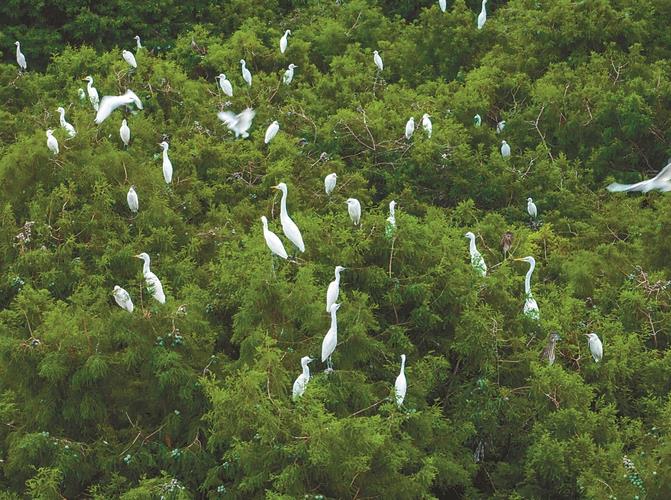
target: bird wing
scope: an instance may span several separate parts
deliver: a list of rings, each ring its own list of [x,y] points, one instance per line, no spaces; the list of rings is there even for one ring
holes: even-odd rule
[[[126,91],[125,96],[132,99],[132,102],[134,102],[138,109],[143,109],[143,105],[139,97],[130,89]]]
[[[607,190],[611,192],[620,192],[641,191],[648,190],[646,189],[651,182],[651,180],[647,180],[632,184],[626,184],[612,183],[607,186]]]
[[[255,111],[251,108],[247,108],[236,116],[238,122],[237,124],[238,130],[246,132],[251,126],[253,119],[255,115]]]
[[[657,181],[671,181],[671,161],[669,161],[666,166],[662,168],[662,169],[653,179]]]
[[[219,112],[217,115],[219,119],[223,122],[230,128],[234,126],[237,121],[236,115],[234,113],[227,111],[223,112]]]
[[[95,124],[101,124],[104,120],[108,118],[113,111],[127,102],[124,96],[104,96],[100,102],[99,105],[95,120]]]
[[[276,234],[270,231],[268,231],[266,235],[266,243],[273,253],[279,256],[284,259],[288,259],[288,255],[284,246],[282,242]]]

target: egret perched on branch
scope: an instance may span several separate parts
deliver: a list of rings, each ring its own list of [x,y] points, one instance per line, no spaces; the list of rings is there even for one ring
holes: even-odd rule
[[[87,76],[84,80],[88,82],[87,85],[87,92],[91,103],[94,109],[97,111],[99,110],[99,101],[100,103],[99,95],[97,89],[93,85],[93,80],[92,76]]]
[[[164,179],[167,184],[171,184],[173,172],[173,167],[168,155],[169,144],[165,141],[158,144],[163,148],[162,155],[162,167]]]
[[[133,68],[137,68],[137,64],[136,60],[134,56],[131,52],[127,50],[123,50],[122,52],[122,56],[125,61]]]
[[[59,147],[57,139],[53,136],[53,131],[50,129],[46,131],[48,149],[56,156],[59,152]]]
[[[415,127],[414,117],[411,117],[406,124],[405,129],[405,136],[408,141],[411,138],[414,133]]]
[[[288,68],[285,72],[283,76],[283,82],[285,85],[289,85],[292,81],[294,76],[294,70],[297,66],[293,64],[289,64]]]
[[[447,0],[439,0],[439,5],[440,9],[443,13],[446,12],[447,4]]]
[[[76,133],[76,131],[73,125],[67,122],[65,118],[65,111],[63,107],[58,107],[57,110],[60,114],[60,123],[61,127],[65,129],[70,137],[75,137]]]
[[[124,289],[117,285],[115,285],[113,291],[113,295],[116,302],[121,308],[131,313],[133,312],[134,306],[130,296],[128,292]]]
[[[326,300],[326,312],[330,312],[332,305],[337,301],[339,293],[340,275],[341,271],[345,270],[347,268],[340,266],[335,266],[335,278],[329,285],[327,289]]]
[[[249,137],[248,131],[252,124],[252,121],[255,115],[255,111],[251,108],[247,108],[237,115],[232,112],[225,111],[217,114],[218,118],[226,124],[229,129],[234,132],[236,138],[240,137],[245,138]]]
[[[336,186],[337,178],[337,174],[335,173],[331,173],[326,176],[324,180],[325,191],[327,195],[330,195],[334,190]]]
[[[226,96],[230,97],[234,96],[233,95],[233,91],[231,82],[227,79],[225,74],[222,73],[214,77],[219,80],[219,86]]]
[[[527,200],[527,210],[531,218],[536,219],[537,217],[537,208],[531,197],[530,196]]]
[[[283,36],[281,37],[280,42],[280,50],[282,54],[286,51],[288,43],[288,36],[291,35],[291,30],[286,30]]]
[[[330,372],[333,371],[331,357],[337,345],[337,322],[336,313],[340,306],[340,304],[333,304],[330,309],[331,317],[331,325],[324,338],[322,343],[321,358],[322,363],[327,361],[327,368],[326,372]]]
[[[584,335],[588,337],[588,345],[593,358],[595,362],[601,361],[603,356],[603,346],[601,341],[596,333],[590,333]]]
[[[510,157],[511,155],[511,151],[510,147],[507,142],[504,139],[501,144],[501,153],[504,158],[506,157]]]
[[[25,56],[21,51],[20,47],[20,43],[21,42],[17,41],[15,42],[16,48],[16,57],[17,63],[22,71],[27,69],[27,64]]]
[[[558,333],[552,333],[549,338],[546,346],[543,351],[541,358],[546,361],[547,361],[548,365],[552,365],[556,359],[555,350],[557,341],[561,339]]]
[[[288,214],[286,204],[288,188],[285,183],[282,182],[272,188],[280,190],[282,193],[280,215],[280,219],[283,231],[286,237],[297,247],[300,252],[304,252],[305,248],[301,233],[299,229]]]
[[[515,259],[517,261],[523,261],[529,263],[530,265],[529,269],[525,277],[525,305],[524,303],[523,313],[528,317],[535,320],[539,320],[539,308],[536,301],[533,297],[531,290],[531,277],[535,268],[536,262],[534,258],[529,256],[523,258]]]
[[[377,50],[376,49],[373,53],[374,57],[373,58],[376,66],[380,72],[383,71],[383,61]]]
[[[478,114],[476,114],[473,118],[473,122],[475,127],[480,127],[481,125],[482,120],[480,115]]]
[[[482,29],[485,24],[487,17],[486,6],[487,0],[482,0],[482,8],[477,20],[477,26],[479,30]]]
[[[504,120],[502,120],[498,122],[496,128],[496,133],[499,134],[503,131],[506,125],[506,121]]]
[[[427,113],[425,113],[422,118],[422,126],[424,130],[427,134],[428,138],[431,138],[432,132],[432,123],[430,119],[430,115]]]
[[[274,255],[277,255],[283,259],[287,259],[288,255],[280,238],[274,233],[268,229],[268,221],[266,217],[262,215],[261,219],[263,226],[263,232],[265,241],[268,247]]]
[[[396,379],[395,384],[395,397],[397,405],[400,407],[402,406],[406,393],[407,389],[407,384],[406,377],[404,371],[406,358],[406,354],[401,354],[401,365],[400,372]]]
[[[95,123],[99,125],[110,116],[113,111],[122,106],[134,103],[139,109],[143,109],[142,103],[137,95],[130,89],[120,96],[104,96],[100,102],[96,116]]]
[[[389,215],[386,220],[385,235],[388,239],[394,236],[396,229],[395,208],[396,204],[395,200],[391,200],[389,204]]]
[[[143,273],[147,287],[154,299],[164,305],[166,298],[160,281],[157,277],[150,269],[150,258],[148,254],[144,252],[134,256],[143,260]]]
[[[302,373],[298,376],[294,382],[292,392],[292,397],[294,401],[301,397],[305,391],[310,378],[310,373],[308,365],[313,359],[308,356],[305,356],[301,358]]]
[[[477,251],[475,240],[476,238],[473,232],[468,231],[464,236],[470,240],[469,247],[471,262],[472,267],[482,276],[486,276],[487,271],[487,267],[485,262],[482,256],[478,250]]]
[[[133,213],[137,213],[139,209],[139,201],[138,196],[135,190],[135,186],[131,186],[127,194],[127,201],[129,208]]]
[[[136,51],[142,48],[141,41],[140,37],[137,35],[133,37],[136,41]]]
[[[361,206],[360,202],[356,199],[352,198],[348,198],[346,202],[348,209],[348,213],[354,225],[359,225],[362,212]]]
[[[265,134],[264,143],[267,144],[276,136],[278,132],[280,127],[278,121],[273,121],[268,127]]]
[[[128,127],[126,119],[122,119],[122,124],[119,130],[120,136],[120,137],[122,141],[126,147],[129,145],[131,134],[130,128]]]
[[[240,60],[242,75],[244,80],[250,87],[252,84],[252,77],[251,72],[247,69],[246,65],[246,61],[243,59]]]
[[[612,192],[621,192],[640,191],[645,193],[652,190],[658,190],[664,192],[671,191],[671,158],[665,167],[654,177],[650,179],[633,184],[625,184],[613,183],[608,186],[607,189]]]

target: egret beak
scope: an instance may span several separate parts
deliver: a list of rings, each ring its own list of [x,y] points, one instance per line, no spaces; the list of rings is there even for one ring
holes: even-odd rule
[[[276,185],[271,186],[272,189],[278,189],[279,191],[279,187]]]
[[[588,337],[591,335],[589,334],[583,334],[584,336]]]
[[[515,258],[512,260],[517,261],[524,261],[524,259],[522,258]]]
[[[138,254],[139,255],[134,255],[134,257],[142,259],[142,257]]]

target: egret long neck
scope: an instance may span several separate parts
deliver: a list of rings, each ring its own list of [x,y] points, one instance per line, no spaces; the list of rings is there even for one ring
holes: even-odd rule
[[[405,363],[405,359],[402,359],[401,362],[400,374],[403,374],[404,372]]]
[[[147,274],[150,273],[150,260],[148,259],[143,259],[143,274]]]
[[[530,264],[530,267],[526,275],[525,280],[525,294],[530,296],[531,292],[531,277],[533,273],[535,266],[535,264]]]
[[[168,158],[168,152],[167,148],[164,148],[163,151],[163,160],[167,160]]]
[[[336,311],[337,310],[333,309],[331,311],[331,329],[334,333],[335,335],[337,332],[337,324]]]
[[[477,253],[476,243],[475,242],[475,238],[470,238],[469,249],[469,250],[472,255]]]
[[[303,376],[307,379],[309,379],[310,375],[310,373],[308,363],[305,363],[303,366]]]
[[[61,126],[65,126],[65,122],[64,111],[60,111],[60,122]]]
[[[286,191],[282,191],[281,204],[281,215],[285,217],[287,217],[288,216],[287,205],[286,206],[287,193]]]

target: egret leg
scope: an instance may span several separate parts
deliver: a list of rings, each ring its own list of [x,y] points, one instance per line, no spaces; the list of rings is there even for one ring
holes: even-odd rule
[[[329,356],[327,360],[327,370],[328,372],[332,372],[333,371],[332,362],[331,356]]]
[[[271,253],[271,267],[273,278],[276,278],[275,265],[275,258],[274,254]]]

